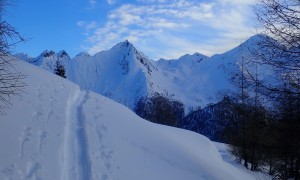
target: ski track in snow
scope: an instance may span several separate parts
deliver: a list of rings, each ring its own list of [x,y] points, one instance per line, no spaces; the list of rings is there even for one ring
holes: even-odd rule
[[[85,117],[82,110],[84,105],[88,98],[88,93],[79,89],[71,93],[68,100],[66,110],[66,120],[64,132],[63,158],[62,176],[61,177],[62,180],[87,180],[91,179],[91,175],[90,160],[88,150],[88,143],[85,128]]]
[[[53,105],[54,101],[54,97],[52,95],[50,98],[50,108],[48,108],[48,111],[46,117],[45,123],[48,124],[49,120],[52,118],[50,117],[54,115],[53,109],[55,107]]]
[[[38,163],[34,163],[29,161],[27,165],[26,174],[25,178],[26,180],[37,179],[41,179],[38,175],[38,173],[36,173],[40,170],[38,169],[41,169],[41,165]]]
[[[92,157],[100,161],[102,167],[101,171],[94,172],[93,177],[93,179],[99,179],[103,180],[114,179],[110,176],[114,174],[113,170],[114,166],[113,168],[112,158],[114,154],[114,150],[104,145],[105,143],[102,141],[105,139],[104,137],[107,132],[107,128],[101,121],[102,117],[103,119],[103,115],[104,114],[100,113],[104,109],[100,106],[100,102],[96,99],[93,99],[93,103],[95,111],[93,113],[94,120],[93,123],[93,128],[95,133],[97,137],[97,145],[97,150],[92,153]],[[116,167],[117,170],[120,167]]]

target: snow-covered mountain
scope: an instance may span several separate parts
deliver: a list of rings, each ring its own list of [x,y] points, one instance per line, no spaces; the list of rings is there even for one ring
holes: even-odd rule
[[[99,52],[93,56],[83,52],[71,59],[64,50],[58,53],[51,51],[46,51],[36,58],[31,58],[21,53],[17,57],[27,62],[34,64],[51,72],[54,72],[58,62],[64,66],[67,78],[77,84],[83,89],[92,91],[116,101],[126,106],[140,116],[148,120],[162,124],[184,128],[201,133],[215,140],[221,140],[198,129],[206,129],[205,132],[213,132],[216,125],[215,120],[209,116],[215,117],[211,113],[205,114],[207,120],[196,118],[193,117],[204,117],[203,112],[210,112],[213,110],[204,110],[210,105],[218,103],[222,100],[223,94],[236,88],[230,81],[233,72],[236,73],[240,71],[241,61],[244,57],[251,58],[252,51],[259,51],[257,43],[259,43],[264,36],[256,35],[230,51],[210,57],[197,53],[190,55],[185,55],[177,59],[167,60],[161,59],[157,61],[152,60],[139,51],[127,40],[116,45],[108,50]],[[267,75],[267,70],[262,66],[257,70]],[[212,124],[212,126],[198,128],[202,124]],[[188,116],[197,112],[203,115]],[[184,118],[187,116],[194,118]]]
[[[70,60],[70,56],[68,55],[66,51],[63,50],[57,53],[51,50],[45,50],[45,51],[41,53],[38,57],[34,58],[30,57],[26,54],[22,53],[16,54],[15,57],[16,57],[27,62],[43,68],[51,72],[54,72],[56,67],[57,62],[62,65],[64,66],[68,66]]]
[[[107,180],[160,179],[185,180],[202,179],[241,179],[245,180],[259,178],[259,174],[246,170],[232,162],[228,164],[228,155],[223,145],[217,144],[217,146],[208,139],[201,135],[192,132],[151,123],[140,118],[124,106],[93,92],[88,91],[65,79],[21,61],[15,61],[15,69],[28,77],[24,80],[27,85],[22,96],[16,96],[11,99],[13,106],[6,111],[7,115],[1,116],[0,125],[0,141],[1,145],[0,152],[0,179],[29,180],[37,179],[50,180],[56,179],[67,180]],[[138,65],[143,70],[147,70],[147,65],[152,66],[148,61]],[[124,72],[122,68],[114,70],[121,74],[126,71],[127,65]],[[130,61],[128,65],[129,70],[133,67],[132,63],[139,63]],[[94,57],[107,57],[105,55],[99,54]],[[125,44],[119,44],[120,48]]]
[[[115,45],[112,49],[98,53],[93,56],[77,56],[71,60],[68,68],[67,69],[67,78],[78,84],[83,88],[93,91],[120,102],[133,110],[137,100],[149,92],[150,92],[150,84],[153,71],[157,71],[156,67],[152,65],[152,62],[136,49],[132,44],[127,41]]]
[[[21,59],[46,69],[53,72],[56,61],[60,61],[65,65],[67,78],[72,81],[78,84],[84,89],[91,90],[121,103],[134,110],[137,103],[142,97],[149,97],[157,93],[165,97],[182,102],[187,113],[192,110],[204,107],[211,103],[215,103],[219,100],[217,95],[220,91],[231,88],[228,78],[228,73],[225,68],[233,68],[239,60],[241,52],[240,47],[223,54],[210,57],[197,53],[190,55],[185,55],[176,60],[166,60],[162,59],[155,61],[148,58],[134,47],[130,42],[125,41],[116,45],[109,50],[103,51],[91,56],[86,53],[81,53],[72,59],[67,55],[62,57],[62,54],[66,54],[65,51],[57,53],[50,51],[46,51],[36,58],[29,58],[21,54],[16,56]]]

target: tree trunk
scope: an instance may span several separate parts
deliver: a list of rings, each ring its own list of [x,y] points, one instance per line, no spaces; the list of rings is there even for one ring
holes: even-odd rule
[[[295,167],[295,180],[299,180],[300,178],[300,173],[299,175],[300,167],[300,161],[299,156],[296,160]]]

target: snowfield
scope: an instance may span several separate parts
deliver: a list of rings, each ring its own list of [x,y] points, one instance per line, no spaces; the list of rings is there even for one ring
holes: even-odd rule
[[[218,145],[218,149],[210,140],[203,136],[192,132],[151,123],[140,118],[124,106],[100,95],[83,89],[69,81],[30,64],[16,60],[16,69],[27,75],[26,81],[27,85],[22,96],[12,98],[13,106],[6,111],[7,115],[0,117],[0,179],[6,180],[54,180],[147,180],[197,180],[201,179],[244,180],[259,178],[258,174],[250,172],[237,165],[227,162],[222,159],[227,152],[224,146]],[[222,157],[219,152],[222,151]]]

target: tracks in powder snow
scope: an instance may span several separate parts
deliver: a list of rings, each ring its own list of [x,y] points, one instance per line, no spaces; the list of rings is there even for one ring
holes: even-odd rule
[[[67,104],[66,111],[66,119],[64,133],[62,161],[62,173],[61,180],[87,180],[91,179],[91,172],[89,155],[88,150],[88,144],[86,132],[85,127],[85,117],[83,111],[83,106],[88,98],[88,92],[77,89],[70,94]]]

